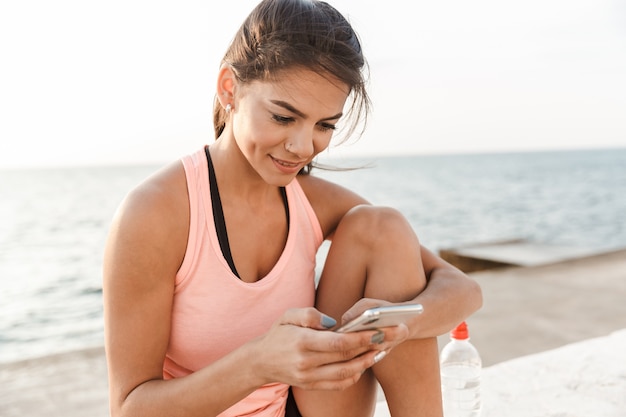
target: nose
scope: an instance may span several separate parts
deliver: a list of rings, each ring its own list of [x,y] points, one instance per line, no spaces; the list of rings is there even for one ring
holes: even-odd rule
[[[303,128],[293,131],[286,143],[286,147],[288,151],[296,155],[300,158],[304,159],[308,158],[313,154],[314,150],[314,139],[313,137],[314,133],[310,129],[303,127]]]

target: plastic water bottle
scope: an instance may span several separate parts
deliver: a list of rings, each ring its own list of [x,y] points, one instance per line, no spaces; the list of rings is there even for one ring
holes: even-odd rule
[[[469,334],[466,322],[462,322],[450,333],[451,341],[441,350],[440,359],[444,417],[480,417],[481,410],[480,379],[482,364],[478,351],[469,341]]]

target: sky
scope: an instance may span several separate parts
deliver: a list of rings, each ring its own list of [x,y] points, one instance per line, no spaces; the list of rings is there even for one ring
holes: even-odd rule
[[[522,2],[494,0],[411,1],[331,0],[331,4],[347,16],[360,36],[370,67],[370,92],[374,106],[368,129],[358,141],[329,148],[325,156],[491,152],[626,147],[626,2],[619,0],[529,0]],[[230,2],[137,0],[25,0],[0,2],[0,167],[166,163],[213,141],[212,113],[215,79],[221,58],[237,28],[258,1],[240,0]]]

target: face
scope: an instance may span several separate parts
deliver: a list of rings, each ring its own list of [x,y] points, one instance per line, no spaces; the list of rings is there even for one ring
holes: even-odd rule
[[[342,115],[343,108],[349,92],[348,86],[331,77],[325,77],[309,70],[298,69],[286,71],[278,77],[278,81],[268,82],[256,81],[239,87],[235,96],[235,106],[231,115],[233,136],[239,148],[253,169],[269,184],[283,186],[287,184],[318,154],[327,148],[337,123]]]

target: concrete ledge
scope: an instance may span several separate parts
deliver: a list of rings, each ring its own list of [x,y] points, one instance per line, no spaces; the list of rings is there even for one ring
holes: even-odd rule
[[[576,416],[617,417],[626,415],[626,361],[624,357],[626,350],[626,328],[607,336],[588,340],[564,346],[556,349],[494,365],[485,371],[482,384],[484,407],[482,417],[528,417]]]
[[[559,246],[532,242],[521,239],[476,244],[457,247],[440,249],[439,254],[442,258],[466,273],[511,266],[523,266],[527,267],[543,265],[600,254],[597,250],[586,248]]]
[[[624,417],[626,410],[626,361],[623,356],[626,351],[626,328],[607,336],[588,340],[568,345],[552,350],[511,360],[483,369],[481,388],[483,409],[481,417],[550,417],[563,416]],[[384,401],[378,401],[375,417],[390,417],[387,405]]]

